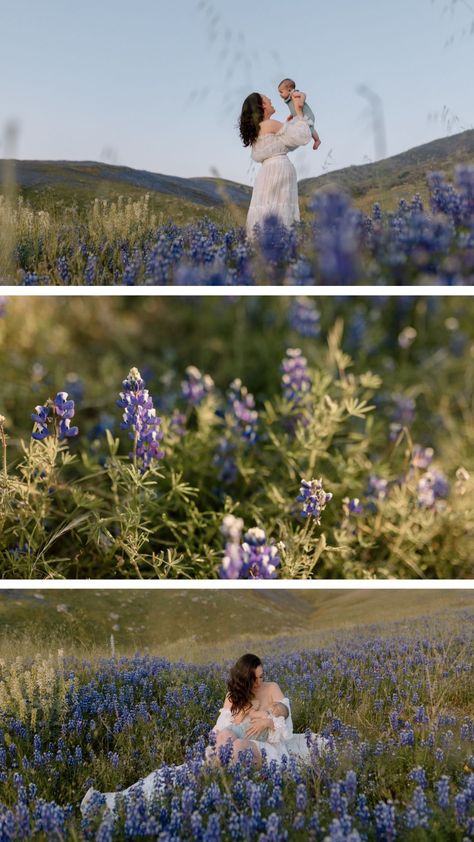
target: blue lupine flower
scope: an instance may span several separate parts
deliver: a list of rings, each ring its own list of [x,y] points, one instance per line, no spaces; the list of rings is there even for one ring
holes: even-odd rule
[[[50,434],[50,430],[48,428],[48,423],[52,420],[49,416],[50,406],[46,404],[43,406],[36,406],[35,411],[31,416],[32,420],[39,429],[33,430],[32,434],[32,438],[36,440],[42,440]]]
[[[450,802],[449,791],[449,778],[447,775],[443,775],[435,784],[435,788],[437,792],[437,798],[439,806],[444,810],[448,810]]]
[[[204,399],[204,398],[214,390],[214,382],[208,374],[203,375],[197,367],[189,365],[186,369],[186,379],[181,383],[182,393],[186,400],[194,406],[198,406]]]
[[[434,452],[432,448],[425,448],[420,445],[415,444],[412,451],[410,465],[415,468],[422,469],[428,468],[433,458]]]
[[[431,468],[419,480],[416,491],[419,505],[425,508],[429,508],[433,507],[438,499],[447,497],[449,493],[449,484],[447,478],[438,470]]]
[[[243,520],[232,515],[228,515],[224,517],[221,530],[227,540],[226,542],[222,566],[220,572],[220,578],[236,579],[240,577],[243,561],[243,556],[240,544],[240,540],[243,527]]]
[[[77,426],[70,427],[70,423],[75,414],[75,406],[73,400],[68,400],[68,392],[58,392],[54,401],[48,401],[44,406],[36,406],[31,418],[38,429],[34,429],[31,436],[36,440],[43,440],[48,436],[53,434],[53,425],[54,415],[60,419],[57,431],[59,440],[66,438],[70,438],[78,435],[79,430]],[[50,417],[50,409],[53,413],[53,417]]]
[[[240,544],[240,538],[243,527],[242,519],[229,515],[224,518],[222,530],[227,539],[222,566],[219,574],[220,578],[233,579],[268,579],[275,578],[277,574],[277,568],[281,562],[278,552],[278,548],[273,544],[268,544],[265,531],[259,528],[252,528],[245,533],[243,542]]]
[[[265,531],[259,528],[252,528],[245,533],[242,545],[243,555],[243,561],[241,573],[239,578],[266,579],[276,578],[277,573],[277,568],[281,562],[277,547],[272,544],[267,544],[267,539]]]
[[[410,780],[412,780],[418,784],[422,789],[426,789],[428,785],[427,777],[425,770],[421,767],[417,767],[410,771],[408,776]]]
[[[131,460],[136,458],[145,470],[151,466],[154,459],[158,460],[164,458],[164,452],[160,449],[159,442],[163,439],[163,434],[160,428],[161,419],[157,416],[153,405],[153,401],[137,368],[132,368],[126,380],[122,381],[123,390],[120,394],[120,398],[117,402],[117,406],[124,409],[123,420],[120,426],[122,430],[129,430],[129,437],[134,441],[135,449],[130,455]]]
[[[346,516],[353,515],[361,515],[364,511],[364,507],[359,498],[349,498],[347,497],[343,499],[343,511]]]
[[[393,803],[380,801],[375,807],[374,815],[378,842],[393,842],[397,837],[395,818],[395,811]]]
[[[417,827],[422,827],[427,828],[429,825],[429,821],[430,811],[425,793],[422,786],[418,786],[415,790],[412,801],[407,810],[405,816],[405,820],[408,828],[413,829]]]
[[[293,403],[298,404],[311,390],[311,380],[306,359],[302,354],[301,349],[293,349],[291,348],[286,350],[286,356],[282,362],[281,369],[283,371],[282,380],[282,385],[284,398]]]
[[[182,413],[175,409],[171,417],[170,422],[170,429],[173,434],[180,438],[184,437],[186,433],[186,416]]]
[[[291,328],[304,337],[313,338],[319,337],[321,332],[320,323],[320,314],[313,300],[306,297],[295,298],[290,309],[288,319]]]
[[[319,480],[314,479],[307,481],[303,479],[301,481],[300,493],[295,501],[304,503],[303,508],[300,515],[305,518],[310,517],[315,519],[316,523],[320,524],[320,517],[327,504],[333,497],[332,493],[324,491],[321,477]]]
[[[322,283],[337,284],[351,284],[356,283],[360,275],[361,246],[364,232],[364,215],[350,205],[349,199],[342,193],[334,191],[319,191],[309,207],[315,212],[315,243],[318,262],[319,275]]]
[[[68,392],[58,392],[54,400],[53,409],[57,416],[61,419],[59,425],[59,439],[72,437],[78,434],[79,431],[77,426],[70,427],[70,422],[75,414],[75,405],[73,400],[68,400]]]
[[[389,482],[385,479],[376,475],[370,475],[368,482],[367,496],[371,497],[376,500],[384,500],[387,496],[389,486]]]
[[[253,396],[242,383],[240,379],[236,378],[230,385],[227,394],[227,411],[230,421],[230,430],[249,444],[254,444],[257,438],[258,413],[255,408],[255,400]]]

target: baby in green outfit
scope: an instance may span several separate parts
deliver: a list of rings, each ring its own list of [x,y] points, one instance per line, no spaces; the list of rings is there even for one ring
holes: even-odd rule
[[[296,91],[296,84],[293,79],[285,78],[280,83],[278,86],[278,90],[282,98],[288,106],[291,113],[291,116],[287,119],[291,120],[296,114],[294,103],[291,95]],[[314,141],[312,149],[317,150],[321,144],[320,138],[315,128],[315,116],[305,99],[303,110],[303,115],[308,118],[308,123],[310,127],[312,136]]]

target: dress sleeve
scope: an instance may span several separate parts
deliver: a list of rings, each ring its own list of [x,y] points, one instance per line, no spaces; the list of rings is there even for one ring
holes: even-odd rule
[[[262,143],[257,140],[252,147],[251,158],[257,163],[262,163],[268,156],[268,151]],[[266,134],[265,137],[269,137]]]
[[[289,151],[293,150],[308,143],[311,138],[311,131],[306,117],[294,117],[291,121],[284,123],[281,129],[275,134],[283,143]]]
[[[224,708],[224,707],[220,709],[218,718],[216,723],[212,730],[217,733],[225,729],[232,724],[232,716],[230,708]]]
[[[274,729],[269,729],[268,742],[272,744],[277,744],[289,740],[293,735],[293,726],[291,714],[291,709],[289,699],[285,697],[280,700],[279,701],[287,707],[289,712],[286,718],[282,716],[277,717],[270,715],[274,725]]]

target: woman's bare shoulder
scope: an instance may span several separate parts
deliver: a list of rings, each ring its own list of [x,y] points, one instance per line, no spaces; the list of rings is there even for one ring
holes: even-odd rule
[[[273,134],[279,131],[283,125],[280,121],[270,119],[260,122],[260,136],[263,134]]]
[[[279,686],[276,682],[268,682],[268,692],[274,700],[278,701],[279,699],[284,698],[283,694]]]

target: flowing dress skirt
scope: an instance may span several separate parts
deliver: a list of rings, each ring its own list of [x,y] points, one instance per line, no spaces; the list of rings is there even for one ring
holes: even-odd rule
[[[290,227],[292,223],[300,219],[298,200],[297,177],[295,168],[285,153],[264,159],[256,178],[247,219],[246,227],[248,235],[253,236],[255,224],[261,225],[267,216],[277,216],[286,227]]]

